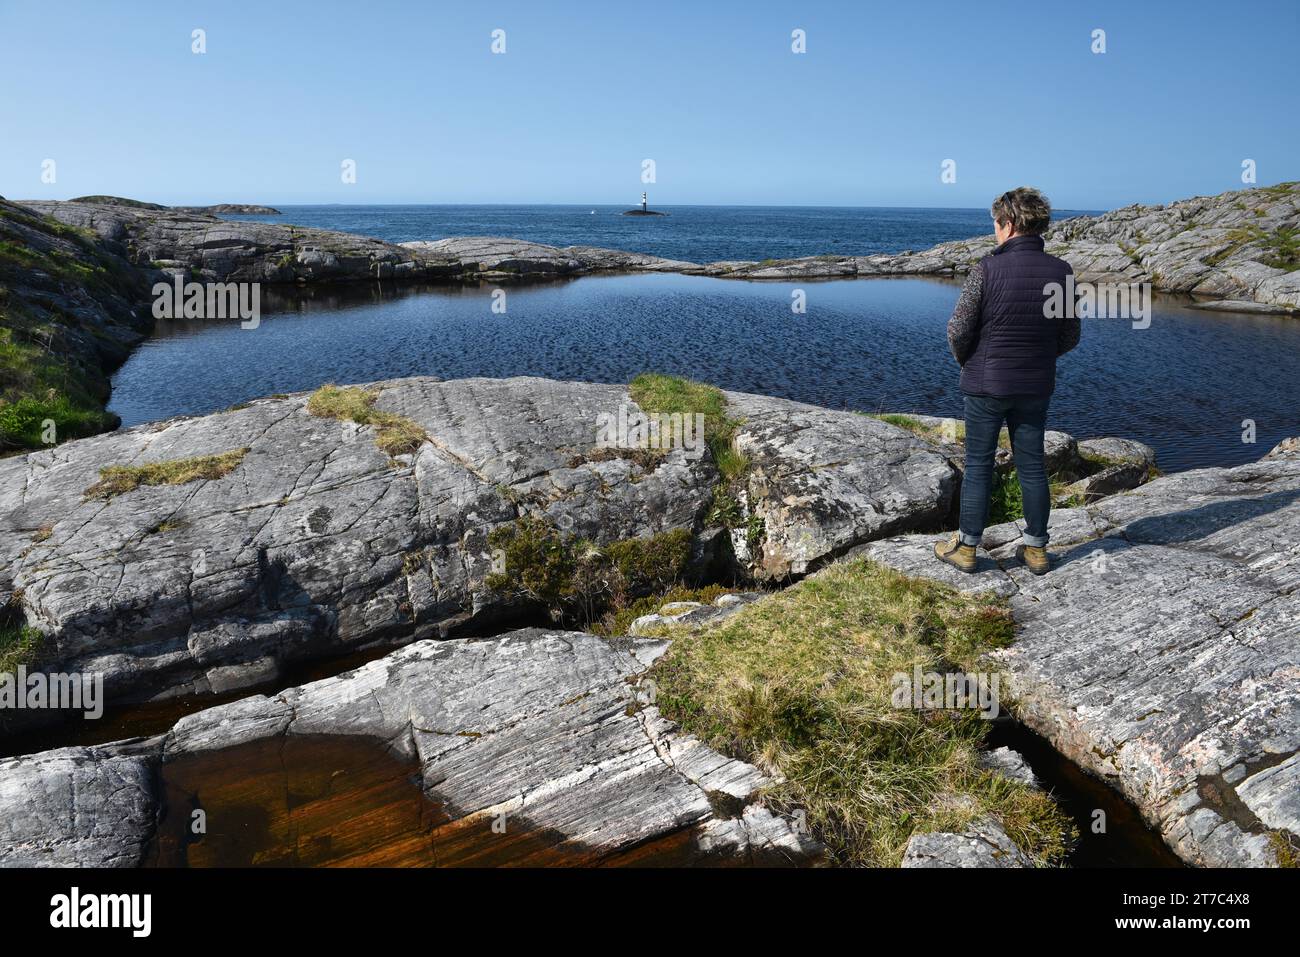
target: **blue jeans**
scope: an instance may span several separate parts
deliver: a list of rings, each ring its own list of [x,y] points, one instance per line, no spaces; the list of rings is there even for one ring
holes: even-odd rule
[[[1050,398],[1016,397],[1001,398],[966,394],[965,399],[965,473],[961,489],[960,531],[963,545],[979,546],[988,519],[995,458],[1000,430],[1005,420],[1010,435],[1015,467],[1021,490],[1025,523],[1022,539],[1025,545],[1044,547],[1048,541],[1047,530],[1051,501],[1044,461],[1044,431]]]

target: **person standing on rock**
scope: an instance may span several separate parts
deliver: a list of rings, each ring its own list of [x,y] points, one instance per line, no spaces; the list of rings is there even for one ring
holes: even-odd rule
[[[1044,435],[1050,399],[1054,389],[1057,358],[1077,346],[1082,328],[1074,309],[1064,318],[1050,318],[1046,305],[1054,285],[1061,290],[1073,271],[1069,263],[1045,253],[1043,235],[1049,224],[1052,210],[1046,197],[1036,189],[1023,186],[1000,195],[991,206],[997,248],[972,268],[947,327],[949,346],[961,369],[960,386],[965,398],[965,471],[961,491],[959,531],[933,548],[938,559],[969,573],[977,568],[976,554],[988,517],[999,434],[1004,423],[1008,427],[1016,472],[1021,487],[1025,525],[1017,555],[1034,574],[1043,575],[1051,569],[1047,552],[1050,491],[1044,464]]]

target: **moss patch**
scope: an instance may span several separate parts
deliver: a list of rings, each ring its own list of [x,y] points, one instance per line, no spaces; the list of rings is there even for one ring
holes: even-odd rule
[[[100,470],[100,481],[85,491],[85,497],[106,499],[129,492],[143,486],[177,485],[199,480],[215,480],[227,475],[240,465],[250,449],[246,447],[217,454],[162,461],[136,466],[108,466]]]
[[[594,627],[603,616],[623,610],[635,598],[650,593],[661,593],[678,584],[689,560],[693,534],[687,529],[678,529],[645,538],[624,539],[601,546],[583,538],[565,536],[545,519],[528,515],[489,533],[489,546],[503,553],[505,571],[488,576],[485,584],[494,590],[513,594],[544,606],[558,619],[570,619],[585,627]]]
[[[980,654],[1011,642],[1014,626],[1003,607],[863,561],[837,564],[789,589],[746,608],[717,627],[677,638],[652,671],[660,710],[714,747],[778,772],[786,779],[767,795],[778,809],[801,810],[838,863],[896,866],[909,837],[917,832],[963,828],[983,814],[995,815],[1015,842],[1040,863],[1059,863],[1077,836],[1069,820],[1044,793],[980,769],[977,756],[989,725],[974,712],[895,708],[891,701],[896,674],[975,667]]]
[[[1280,868],[1300,868],[1300,839],[1284,831],[1276,830],[1269,832],[1269,842],[1275,853]]]
[[[428,438],[424,429],[409,418],[374,408],[379,392],[358,387],[341,387],[327,383],[313,393],[307,404],[308,413],[321,417],[351,421],[361,425],[373,426],[377,429],[376,445],[391,457],[416,452]]]

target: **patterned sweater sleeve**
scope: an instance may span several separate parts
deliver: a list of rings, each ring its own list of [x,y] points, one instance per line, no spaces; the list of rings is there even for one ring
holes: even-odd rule
[[[977,262],[967,277],[952,316],[947,324],[947,336],[951,352],[960,365],[964,365],[974,350],[978,340],[981,301],[984,281],[984,271],[982,262]]]

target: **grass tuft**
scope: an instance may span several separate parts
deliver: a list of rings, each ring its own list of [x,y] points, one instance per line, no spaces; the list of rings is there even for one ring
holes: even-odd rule
[[[946,435],[941,427],[928,424],[913,416],[899,413],[875,413],[868,416],[909,431],[924,441],[937,444],[963,443],[965,439],[965,424],[958,419],[953,435]]]
[[[749,460],[732,445],[740,422],[727,414],[727,404],[723,392],[716,387],[688,380],[681,377],[656,373],[642,373],[633,379],[629,387],[631,398],[644,412],[688,415],[703,414],[705,437],[724,483],[740,477],[748,470]]]
[[[0,624],[0,673],[15,673],[18,665],[31,665],[36,661],[45,637],[40,631],[24,624]]]
[[[84,491],[86,497],[107,499],[136,489],[142,486],[177,485],[199,480],[215,480],[227,475],[240,465],[250,449],[246,447],[213,455],[200,456],[150,463],[138,466],[108,466],[100,470],[100,481]]]
[[[358,387],[342,387],[327,383],[314,392],[308,401],[307,409],[310,414],[320,417],[351,421],[360,425],[368,425],[377,428],[376,445],[391,457],[415,453],[428,438],[424,429],[409,418],[374,408],[379,392]]]
[[[1018,477],[1014,471],[994,471],[990,500],[989,525],[995,525],[1023,518],[1023,499]]]
[[[882,566],[860,560],[836,564],[793,587],[747,607],[717,627],[678,637],[652,671],[662,712],[714,747],[778,773],[785,780],[771,789],[767,798],[778,810],[801,810],[838,863],[896,867],[911,834],[964,828],[984,814],[994,815],[1017,844],[1042,865],[1061,862],[1077,836],[1067,816],[1042,792],[983,770],[977,761],[989,724],[972,711],[915,710],[892,706],[895,675],[922,671],[974,670],[981,654],[1012,642],[1014,626],[1005,608],[928,581],[909,578]]]

